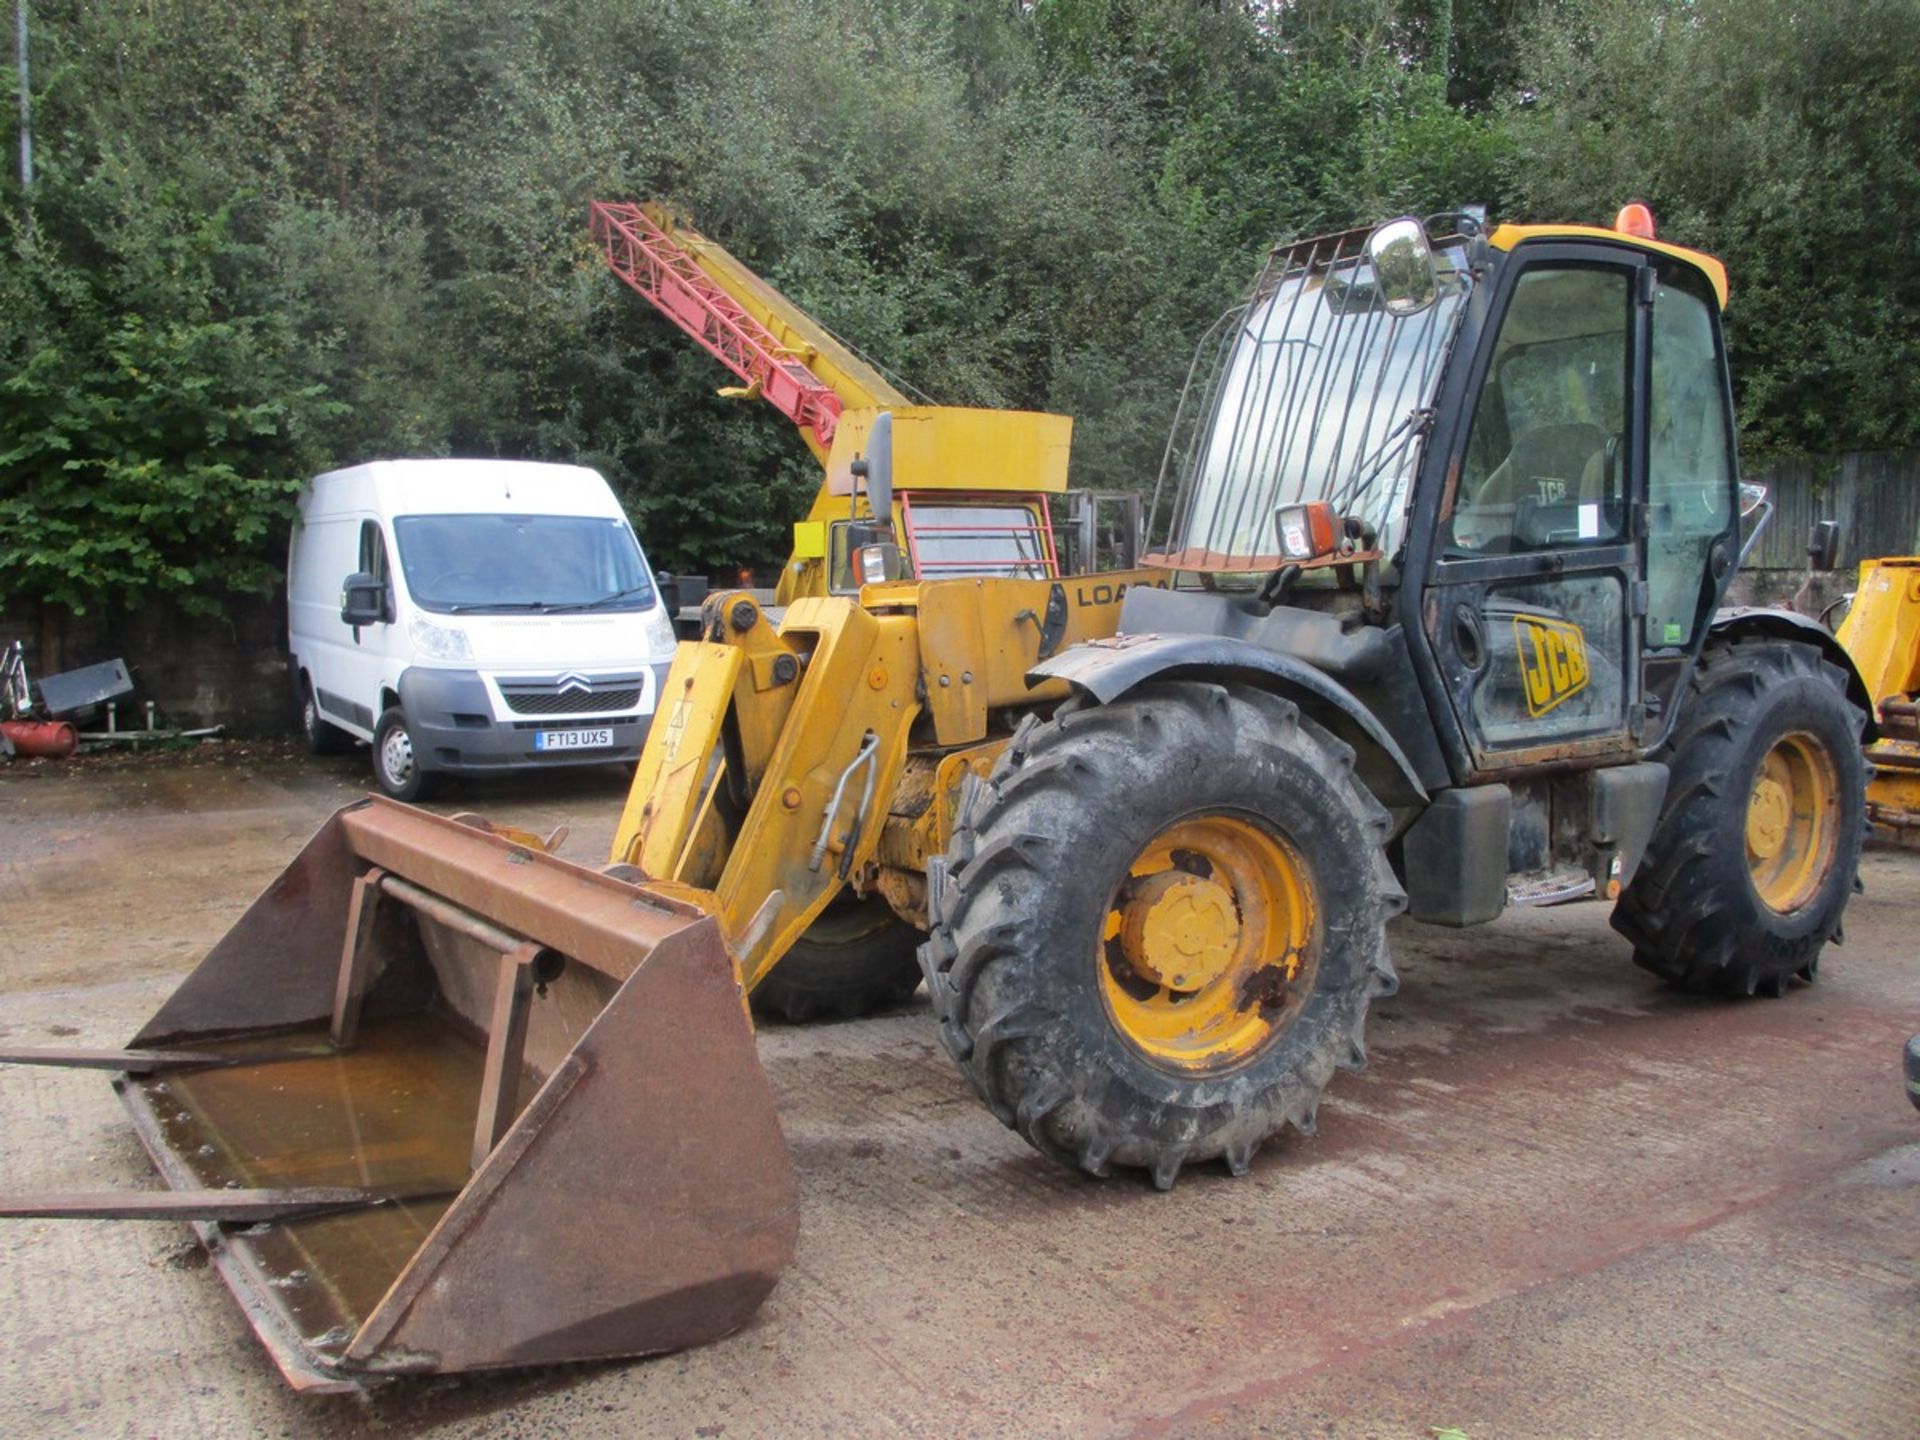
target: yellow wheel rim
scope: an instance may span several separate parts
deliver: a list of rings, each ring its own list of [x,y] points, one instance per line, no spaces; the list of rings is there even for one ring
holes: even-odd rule
[[[1781,738],[1767,753],[1755,773],[1746,814],[1745,835],[1749,871],[1756,894],[1774,912],[1785,914],[1803,907],[1819,893],[1834,863],[1839,819],[1839,776],[1825,745],[1807,732],[1793,732]]]
[[[1293,1020],[1311,992],[1320,951],[1312,876],[1291,844],[1245,818],[1219,813],[1182,820],[1164,830],[1143,850],[1109,903],[1096,962],[1105,1003],[1114,1026],[1136,1049],[1157,1063],[1185,1070],[1229,1069],[1247,1059]]]

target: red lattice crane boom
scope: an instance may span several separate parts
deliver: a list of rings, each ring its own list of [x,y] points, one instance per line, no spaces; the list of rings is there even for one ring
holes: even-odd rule
[[[801,428],[818,455],[825,455],[844,409],[906,402],[904,397],[806,315],[711,241],[676,222],[661,207],[627,202],[593,202],[590,223],[610,269],[725,365],[745,384],[746,393],[764,399]]]

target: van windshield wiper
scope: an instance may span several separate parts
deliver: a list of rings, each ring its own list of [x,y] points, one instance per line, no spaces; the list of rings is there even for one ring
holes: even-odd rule
[[[545,613],[560,613],[595,609],[637,596],[651,594],[651,584],[643,583],[606,594],[587,601],[575,602],[540,603],[538,607]]]
[[[650,594],[652,587],[644,583],[584,601],[546,601],[542,600],[450,603],[437,607],[448,613],[529,613],[544,614],[567,613],[594,609],[636,596]]]

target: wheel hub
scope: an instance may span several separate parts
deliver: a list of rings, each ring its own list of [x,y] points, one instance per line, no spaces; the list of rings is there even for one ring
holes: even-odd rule
[[[1162,872],[1142,880],[1124,908],[1121,939],[1126,960],[1143,979],[1175,991],[1194,992],[1218,979],[1232,962],[1241,940],[1240,920],[1230,891],[1213,880],[1178,872]]]
[[[1109,904],[1095,961],[1110,1020],[1128,1043],[1154,1063],[1179,1070],[1220,1071],[1244,1063],[1290,1024],[1312,989],[1319,951],[1315,879],[1292,844],[1255,819],[1231,811],[1190,815],[1159,832],[1142,849]]]
[[[1751,787],[1745,821],[1745,844],[1749,872],[1757,898],[1778,914],[1788,914],[1810,903],[1819,893],[1838,853],[1839,779],[1835,763],[1825,745],[1813,733],[1796,731],[1782,736],[1762,758]]]
[[[1791,803],[1784,787],[1776,780],[1764,776],[1757,780],[1750,797],[1747,822],[1747,842],[1749,850],[1756,858],[1770,859],[1778,855],[1785,842],[1791,814]]]
[[[411,776],[414,765],[414,755],[409,735],[404,730],[395,728],[387,734],[382,747],[383,759],[388,776],[395,785],[404,785]]]

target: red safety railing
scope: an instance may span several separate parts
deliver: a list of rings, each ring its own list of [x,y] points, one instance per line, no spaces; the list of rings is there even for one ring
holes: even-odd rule
[[[797,425],[811,429],[820,446],[830,446],[842,408],[842,399],[697,265],[695,258],[635,203],[592,202],[591,226],[609,268],[712,354],[757,393]]]

